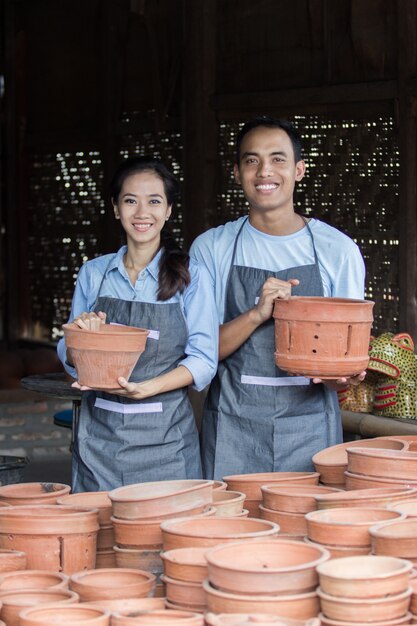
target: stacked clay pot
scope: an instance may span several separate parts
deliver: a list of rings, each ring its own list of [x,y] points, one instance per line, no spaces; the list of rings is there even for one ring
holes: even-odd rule
[[[321,611],[320,619],[323,626],[345,626],[359,623],[376,624],[388,624],[392,626],[399,624],[410,623],[411,614],[409,612],[410,600],[412,592],[409,577],[413,565],[408,561],[391,557],[363,556],[354,556],[336,559],[320,564],[317,568],[320,584],[318,594],[320,599]]]
[[[290,618],[279,617],[275,615],[267,614],[220,614],[209,613],[205,614],[206,626],[254,626],[255,622],[259,626],[320,626],[320,620],[315,618],[307,620],[294,620]]]
[[[176,610],[160,610],[149,612],[134,612],[126,611],[113,613],[112,618],[111,626],[204,626],[205,622],[203,616],[192,612]]]
[[[371,546],[372,550],[372,554],[378,555],[391,556],[410,560],[412,563],[417,564],[417,518],[402,518],[385,524],[378,524],[369,528],[369,532],[372,542]],[[392,512],[400,513],[397,510]]]
[[[107,568],[116,566],[116,558],[112,547],[115,543],[113,526],[111,521],[112,509],[112,504],[108,496],[108,492],[85,492],[66,495],[57,499],[57,504],[62,505],[68,505],[74,507],[90,508],[98,510],[98,516],[99,530],[97,535],[96,568]]]
[[[0,616],[8,626],[19,626],[19,614],[27,607],[38,606],[44,604],[56,603],[63,604],[74,604],[79,602],[79,596],[75,593],[66,589],[44,589],[40,590],[32,589],[22,589],[5,591],[0,593],[0,601],[1,605]]]
[[[146,571],[127,568],[103,568],[94,570],[77,572],[70,577],[69,585],[71,590],[78,594],[81,602],[91,602],[103,600],[134,598],[146,598],[154,594],[156,579],[154,575]]]
[[[371,543],[370,528],[376,524],[380,524],[404,518],[400,513],[380,508],[348,508],[332,508],[313,511],[306,514],[307,528],[307,542],[322,545],[328,549],[332,558],[369,554],[371,550]]]
[[[262,504],[259,506],[262,519],[266,519],[277,523],[280,527],[280,533],[301,537],[307,535],[307,523],[304,515],[309,512],[317,509],[316,495],[338,491],[335,489],[318,485],[305,485],[282,483],[281,484],[265,485],[261,487],[262,497]]]
[[[244,502],[246,497],[244,493],[234,491],[218,490],[213,490],[213,499],[212,504],[216,510],[215,516],[220,517],[225,517],[248,516],[249,512],[247,509],[243,509]]]
[[[262,473],[246,474],[226,476],[223,480],[227,483],[227,489],[245,494],[244,508],[249,511],[249,517],[261,517],[259,506],[262,501],[262,495],[261,488],[263,485],[287,482],[291,484],[317,484],[319,479],[319,473],[315,472],[270,472],[268,473]]]
[[[283,617],[302,620],[317,617],[319,610],[319,602],[316,590],[318,579],[315,567],[329,559],[329,553],[324,548],[308,545],[302,542],[269,539],[247,542],[241,542],[219,545],[207,551],[206,556],[208,564],[208,579],[203,584],[205,590],[208,611],[215,614],[228,613],[263,613],[279,615]]]
[[[388,505],[394,504],[399,501],[412,500],[417,497],[417,489],[400,486],[401,487],[382,487],[361,489],[324,494],[316,496],[317,508],[322,509],[347,507],[354,508],[384,508]]]
[[[22,483],[5,485],[0,487],[0,502],[13,506],[28,505],[49,505],[56,504],[58,499],[68,494],[71,489],[69,485],[58,483],[36,482],[30,483]]]
[[[366,447],[358,447],[354,441],[351,446],[347,448],[348,464],[346,474],[346,489],[353,489],[373,487],[396,487],[400,486],[417,487],[417,479],[416,475],[417,465],[417,451],[410,451],[410,446],[406,449],[397,450]]]
[[[88,607],[83,604],[64,605],[55,603],[42,606],[33,607],[23,610],[20,614],[20,626],[51,626],[51,624],[56,624],[72,626],[110,626],[110,611],[96,607]]]
[[[206,606],[206,599],[203,587],[203,581],[207,578],[208,574],[207,562],[205,556],[207,549],[205,548],[190,547],[171,550],[162,553],[162,557],[164,568],[163,582],[165,583],[167,606],[172,609],[181,609],[201,613],[205,612]]]

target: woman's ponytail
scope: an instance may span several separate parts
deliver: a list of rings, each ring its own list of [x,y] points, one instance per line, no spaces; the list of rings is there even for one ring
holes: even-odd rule
[[[161,233],[161,242],[162,254],[159,266],[159,277],[158,300],[165,301],[169,299],[178,292],[182,293],[186,287],[190,284],[191,279],[189,269],[189,255],[180,248],[171,234],[165,226]]]

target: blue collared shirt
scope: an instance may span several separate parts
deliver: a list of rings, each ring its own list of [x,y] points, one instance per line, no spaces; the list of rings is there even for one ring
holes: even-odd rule
[[[195,390],[201,390],[210,382],[216,372],[218,360],[218,330],[219,324],[212,286],[207,270],[191,258],[190,267],[191,282],[182,294],[178,293],[166,302],[180,304],[186,321],[188,332],[188,340],[184,350],[186,357],[178,364],[185,366],[193,376]],[[132,285],[122,259],[128,247],[124,245],[117,253],[102,256],[87,262],[82,266],[78,275],[73,298],[69,322],[82,313],[93,309],[104,274],[105,280],[101,288],[100,295],[131,301],[139,301],[158,304],[157,298],[160,251],[146,268],[140,272],[135,285]],[[66,363],[66,349],[64,337],[58,343],[58,355],[68,373],[76,379],[75,369]]]

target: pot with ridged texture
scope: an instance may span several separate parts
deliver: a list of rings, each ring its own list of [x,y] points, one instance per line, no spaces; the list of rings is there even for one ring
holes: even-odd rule
[[[70,589],[79,594],[81,603],[82,602],[120,598],[133,598],[148,597],[154,592],[155,584],[155,576],[148,572],[140,570],[115,568],[104,569],[85,571],[73,574],[70,578]]]
[[[207,548],[190,547],[171,550],[161,553],[165,574],[169,577],[178,580],[192,582],[198,582],[202,583],[208,576],[208,568],[205,556]]]
[[[31,607],[22,611],[20,615],[20,626],[52,626],[56,625],[81,626],[110,626],[110,611],[96,607],[87,607],[82,604],[64,605],[54,603],[43,607],[39,606]]]
[[[0,486],[0,501],[7,503],[12,506],[29,505],[49,505],[56,504],[59,498],[69,494],[71,488],[69,485],[58,483],[36,482],[30,483],[20,483]]]
[[[146,613],[130,612],[122,612],[114,613],[112,617],[112,626],[204,626],[204,620],[203,616],[185,611],[173,610],[161,610]]]

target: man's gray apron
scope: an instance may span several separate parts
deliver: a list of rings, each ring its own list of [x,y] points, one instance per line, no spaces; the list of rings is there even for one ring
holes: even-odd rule
[[[83,392],[80,415],[76,430],[73,453],[72,474],[74,492],[110,490],[119,486],[141,482],[174,479],[198,478],[202,476],[198,435],[191,405],[188,399],[186,387],[154,396],[142,401],[134,400],[103,392]],[[104,278],[93,310],[107,313],[107,322],[145,328],[150,330],[145,350],[140,357],[130,378],[131,382],[140,382],[173,370],[184,357],[184,350],[188,336],[186,323],[179,303],[152,303],[129,301],[108,297],[99,297]]]
[[[238,350],[219,363],[218,371],[210,387],[204,410],[202,428],[203,474],[208,478],[220,479],[224,476],[233,474],[278,471],[309,471],[313,469],[311,458],[317,451],[340,442],[342,438],[341,422],[336,393],[330,391],[322,384],[314,384],[302,376],[289,376],[274,364],[274,321],[272,318],[257,328]],[[292,289],[293,295],[323,296],[323,288],[313,236],[306,219],[306,226],[311,237],[314,253],[315,264],[294,267],[276,272],[250,267],[234,265],[237,245],[245,220],[236,237],[226,289],[225,312],[224,322],[228,322],[256,305],[264,282],[271,276],[284,280],[298,279],[300,284]]]

